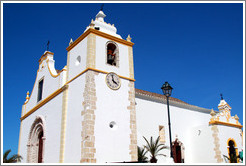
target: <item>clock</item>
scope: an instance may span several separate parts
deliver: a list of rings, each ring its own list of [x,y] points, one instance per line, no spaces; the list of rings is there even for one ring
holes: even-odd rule
[[[116,90],[120,88],[121,84],[121,83],[120,79],[118,75],[112,72],[111,72],[107,74],[106,77],[106,83],[108,87],[114,90]]]

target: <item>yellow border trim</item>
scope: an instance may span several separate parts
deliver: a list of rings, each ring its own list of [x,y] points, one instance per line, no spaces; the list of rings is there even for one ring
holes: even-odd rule
[[[243,126],[238,124],[234,124],[226,122],[216,121],[218,120],[214,120],[209,122],[210,126],[212,124],[217,124],[229,126],[233,127],[242,128]]]
[[[48,53],[52,55],[53,55],[55,54],[49,51],[46,51],[45,54],[42,55],[38,62],[39,62],[40,65],[44,59],[45,61],[47,59],[47,55]]]
[[[66,71],[65,67],[66,67],[65,65],[64,68],[59,72],[57,72],[57,75],[52,74],[52,73],[49,66],[49,60],[46,61],[48,68],[48,69],[50,73],[51,76],[55,78],[60,75],[63,71]]]
[[[90,28],[78,38],[69,46],[65,49],[68,51],[69,51],[73,48],[81,41],[89,34],[92,33],[97,35],[111,40],[125,45],[133,47],[132,46],[135,44],[133,43],[119,38],[105,33],[94,29],[92,28]]]
[[[92,68],[86,68],[86,69],[70,80],[66,82],[64,86],[57,90],[46,98],[40,101],[40,103],[39,103],[33,108],[23,116],[20,119],[21,121],[37,110],[39,108],[48,102],[53,98],[58,95],[58,94],[62,92],[67,88],[68,84],[77,78],[81,75],[85,73],[86,71],[91,70],[96,71],[98,72],[107,74],[111,72],[108,72]],[[130,78],[118,75],[121,78],[132,81],[135,81],[135,79]],[[35,82],[36,84],[36,79]]]
[[[100,70],[93,68],[87,68],[84,70],[76,76],[67,82],[65,83],[68,84],[74,80],[78,77],[83,74],[87,71],[90,70],[97,71],[98,72],[107,74],[111,72],[108,72]],[[118,75],[119,77],[127,80],[134,81],[136,80],[131,78]]]
[[[234,147],[236,152],[236,156],[238,156],[239,155],[238,150],[238,148],[236,142],[233,138],[229,138],[227,141],[227,147],[229,159],[230,157],[229,152],[230,154],[229,147],[229,141],[233,141],[234,143]],[[239,158],[237,158],[237,163],[239,163]]]
[[[53,93],[43,100],[28,112],[22,117],[20,118],[21,122],[23,120],[38,109],[39,108],[41,107],[52,99],[59,94],[65,90],[68,86],[69,85],[65,85]]]

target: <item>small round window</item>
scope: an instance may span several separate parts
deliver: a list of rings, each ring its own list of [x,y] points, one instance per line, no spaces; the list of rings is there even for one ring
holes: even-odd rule
[[[116,130],[118,127],[116,123],[117,122],[111,121],[113,122],[110,122],[109,126],[112,130]]]
[[[78,56],[76,59],[75,65],[78,66],[80,64],[81,60],[81,56]]]

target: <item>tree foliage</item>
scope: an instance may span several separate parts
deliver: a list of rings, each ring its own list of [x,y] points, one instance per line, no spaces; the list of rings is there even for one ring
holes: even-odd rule
[[[138,162],[140,163],[144,163],[148,162],[148,158],[145,156],[148,151],[145,150],[145,148],[140,148],[138,145]]]
[[[164,149],[168,149],[166,148],[168,147],[163,144],[159,143],[160,138],[159,135],[155,141],[153,141],[152,135],[149,142],[145,137],[143,137],[145,140],[147,144],[147,145],[144,146],[151,155],[151,158],[150,162],[152,163],[156,163],[157,161],[156,157],[161,155],[162,156],[167,156],[163,154],[160,154],[160,151]]]
[[[8,156],[11,151],[10,149],[6,151],[5,151],[3,155],[3,163],[13,163],[20,162],[22,158],[20,155],[16,154],[15,154],[10,157],[8,157]]]

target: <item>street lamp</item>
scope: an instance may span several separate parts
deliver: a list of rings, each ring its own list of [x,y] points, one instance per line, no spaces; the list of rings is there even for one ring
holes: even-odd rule
[[[164,82],[166,83],[162,85],[161,90],[162,88],[163,93],[166,97],[167,98],[167,102],[168,118],[169,133],[170,141],[170,155],[173,159],[172,145],[171,132],[170,114],[169,111],[169,98],[171,95],[172,89],[173,89],[168,82]]]

